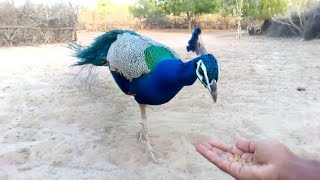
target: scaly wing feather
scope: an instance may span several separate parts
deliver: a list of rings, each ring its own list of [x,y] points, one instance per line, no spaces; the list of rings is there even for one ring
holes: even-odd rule
[[[139,77],[152,71],[155,66],[160,62],[166,59],[173,58],[178,59],[178,54],[168,47],[162,44],[144,36],[140,35],[134,35],[127,33],[117,35],[117,40],[111,44],[107,57],[107,59],[111,71],[117,71],[129,80]]]

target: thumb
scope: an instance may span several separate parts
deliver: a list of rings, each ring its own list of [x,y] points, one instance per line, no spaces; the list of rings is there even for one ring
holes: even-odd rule
[[[236,143],[236,147],[246,153],[254,153],[256,149],[257,145],[257,143],[253,141],[239,140]]]

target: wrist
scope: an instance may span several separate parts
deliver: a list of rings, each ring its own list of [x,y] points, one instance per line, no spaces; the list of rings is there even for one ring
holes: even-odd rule
[[[287,180],[296,179],[297,173],[298,175],[297,171],[300,167],[304,163],[303,160],[297,157],[291,157],[291,158],[281,162],[278,169],[279,173],[279,180]]]
[[[320,179],[320,163],[315,161],[306,160],[295,156],[285,161],[283,161],[281,166],[279,166],[279,179],[282,180],[298,180],[305,179],[312,180],[316,180]]]

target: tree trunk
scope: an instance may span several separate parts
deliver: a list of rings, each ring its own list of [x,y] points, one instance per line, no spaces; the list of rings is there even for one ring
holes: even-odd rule
[[[11,0],[11,3],[14,9],[16,9],[15,3],[14,0]]]
[[[243,12],[243,0],[236,0],[236,10],[235,8],[236,12],[237,28],[237,33],[236,37],[239,39],[241,38],[242,34],[241,23]]]
[[[237,22],[237,34],[236,36],[239,40],[242,36],[242,32],[241,25],[241,21],[240,18]]]
[[[140,17],[139,20],[139,26],[140,30],[143,30],[142,19],[142,17]]]
[[[78,41],[77,29],[78,21],[78,12],[77,14],[76,12],[74,21],[73,30],[74,36],[73,41],[76,41],[74,42]]]
[[[191,31],[192,31],[192,16],[190,12],[187,12],[187,16],[188,26],[188,30]]]

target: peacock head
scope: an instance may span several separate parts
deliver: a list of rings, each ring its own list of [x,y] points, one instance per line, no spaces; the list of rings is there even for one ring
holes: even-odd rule
[[[219,63],[216,59],[212,54],[203,54],[197,59],[199,59],[196,64],[196,73],[197,77],[200,81],[209,91],[213,99],[214,103],[217,101],[217,84],[219,76],[220,71],[220,67]]]

